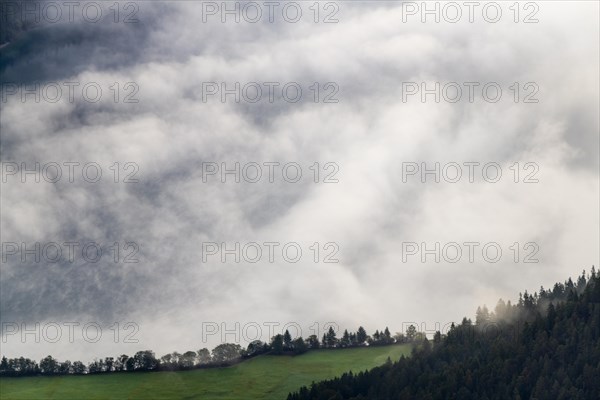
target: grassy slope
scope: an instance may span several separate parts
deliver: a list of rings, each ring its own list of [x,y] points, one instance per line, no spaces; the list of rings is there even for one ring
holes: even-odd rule
[[[349,370],[356,372],[383,364],[388,356],[393,360],[410,353],[410,347],[406,345],[338,350],[316,350],[297,357],[283,356],[260,356],[228,368],[208,369],[178,372],[132,373],[86,376],[13,378],[0,378],[0,398],[5,399],[192,399],[285,399],[289,392],[312,382],[340,375]]]

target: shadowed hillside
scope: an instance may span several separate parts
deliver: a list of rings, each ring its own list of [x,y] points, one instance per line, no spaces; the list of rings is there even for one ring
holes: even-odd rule
[[[563,284],[556,284],[552,290],[540,289],[539,293],[521,295],[517,305],[500,301],[492,314],[484,308],[478,310],[476,324],[465,318],[461,325],[452,328],[447,336],[436,335],[432,342],[426,342],[408,358],[376,368],[368,372],[356,374],[346,373],[340,378],[316,384],[309,388],[304,387],[297,393],[289,395],[288,400],[329,399],[430,399],[497,400],[514,399],[561,400],[592,400],[600,398],[600,284],[600,277],[593,270],[588,280],[583,274],[575,283],[570,279]]]

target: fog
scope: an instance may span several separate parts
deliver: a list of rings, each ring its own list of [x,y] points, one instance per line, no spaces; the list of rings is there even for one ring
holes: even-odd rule
[[[599,95],[598,2],[537,2],[536,23],[523,23],[532,10],[522,9],[517,23],[508,3],[501,3],[502,19],[489,23],[477,8],[470,23],[465,9],[458,23],[423,16],[399,2],[320,2],[317,24],[311,3],[301,3],[302,17],[290,23],[276,10],[271,23],[264,4],[259,22],[247,22],[254,14],[221,17],[220,2],[136,2],[138,10],[121,8],[118,23],[106,7],[104,18],[94,23],[76,13],[73,21],[40,24],[0,50],[2,97],[0,121],[2,170],[1,210],[2,256],[0,287],[3,355],[83,360],[153,349],[157,354],[213,347],[222,341],[246,343],[258,324],[264,341],[287,325],[321,336],[327,323],[354,331],[361,324],[370,332],[388,326],[393,333],[412,323],[432,332],[473,313],[479,304],[492,308],[500,297],[514,300],[522,290],[535,291],[599,265]],[[103,252],[98,261],[79,252],[88,242],[100,245]],[[58,243],[64,256],[56,263],[43,251],[49,243]],[[67,242],[78,243],[72,262],[66,258]],[[40,259],[22,249],[34,249],[38,242]],[[138,22],[123,22],[132,10]],[[63,336],[52,341],[57,325]]]

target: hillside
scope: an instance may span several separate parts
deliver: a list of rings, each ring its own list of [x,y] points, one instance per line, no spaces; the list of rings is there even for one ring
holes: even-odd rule
[[[521,295],[516,305],[500,301],[494,312],[490,313],[486,308],[478,309],[475,325],[466,317],[461,325],[452,328],[446,337],[436,334],[433,343],[425,340],[411,358],[402,358],[399,362],[387,364],[365,373],[345,374],[340,378],[317,384],[289,396],[288,400],[326,399],[330,400],[349,399],[392,399],[396,400],[409,399],[432,400],[436,399],[489,400],[521,399],[554,400],[596,400],[600,398],[600,296],[600,278],[593,270],[589,280],[583,274],[574,284],[571,279],[563,284],[556,284],[552,290],[540,289],[539,293]]]
[[[34,377],[14,378],[0,378],[0,399],[116,399],[141,398],[178,399],[283,399],[289,392],[314,381],[332,378],[350,370],[355,371],[366,370],[385,363],[388,357],[398,359],[402,355],[410,354],[411,345],[395,345],[378,347],[331,350],[314,350],[299,356],[259,356],[231,367],[204,369],[177,372],[121,373],[81,376]]]

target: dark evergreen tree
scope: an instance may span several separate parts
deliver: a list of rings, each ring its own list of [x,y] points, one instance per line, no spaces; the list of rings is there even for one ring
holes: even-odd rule
[[[308,349],[308,348],[305,342],[301,336],[293,341],[293,350],[295,354],[301,354],[305,353]]]
[[[360,326],[356,334],[358,344],[361,345],[365,343],[367,339],[367,334],[365,330],[362,326]]]
[[[351,343],[350,336],[347,330],[345,330],[341,340],[340,341],[340,346],[344,348],[346,347],[350,347]]]
[[[288,330],[286,328],[286,330],[283,337],[283,346],[284,350],[291,350],[292,338]]]
[[[327,347],[328,347],[332,348],[337,346],[337,342],[336,333],[333,328],[333,327],[330,326],[326,336]]]
[[[318,349],[320,346],[319,340],[316,335],[310,335],[307,340],[306,343],[309,349]]]
[[[271,345],[272,353],[276,355],[278,354],[282,354],[284,349],[283,348],[283,337],[281,334],[277,334],[272,338]]]
[[[383,339],[384,337],[385,344],[389,344],[393,342],[390,331],[389,331],[388,327],[386,327],[383,334]]]

